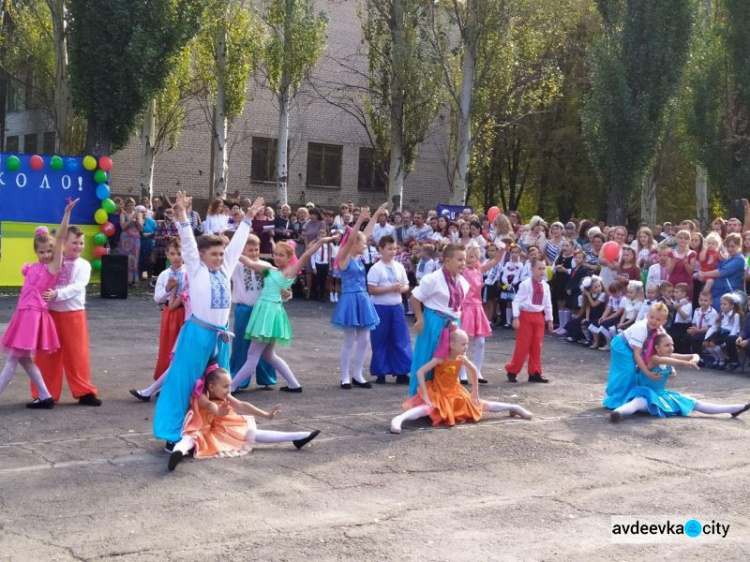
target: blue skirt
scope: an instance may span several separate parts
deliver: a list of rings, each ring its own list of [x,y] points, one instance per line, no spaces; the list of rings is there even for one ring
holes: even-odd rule
[[[611,353],[609,373],[606,389],[606,397],[603,401],[603,405],[607,408],[614,409],[624,404],[628,401],[628,395],[631,390],[636,387],[636,380],[637,366],[634,359],[632,350],[622,335],[618,335],[612,340],[611,347]]]
[[[234,319],[234,329],[235,337],[232,342],[231,350],[230,371],[232,379],[241,368],[247,360],[247,355],[250,344],[250,340],[244,338],[244,336],[253,308],[243,304],[237,304],[235,308]],[[272,367],[261,357],[255,372],[257,384],[263,386],[275,385],[277,381],[275,369]],[[242,389],[249,388],[251,376],[244,384],[238,388]]]
[[[379,317],[367,293],[363,291],[355,292],[344,292],[340,294],[339,301],[335,310],[331,321],[335,327],[342,328],[355,328],[372,330],[379,324]]]
[[[393,305],[374,305],[377,315],[381,321],[371,333],[372,356],[370,370],[372,376],[381,377],[388,375],[405,375],[409,373],[411,367],[412,357],[410,337],[403,304]]]
[[[156,404],[154,416],[154,436],[158,439],[175,442],[181,439],[181,429],[196,382],[203,376],[208,363],[212,360],[217,361],[220,367],[229,370],[229,344],[221,340],[215,331],[199,326],[194,321],[187,321],[181,330],[177,341],[173,360],[167,372],[167,376]]]
[[[459,320],[446,317],[429,308],[424,308],[424,323],[422,333],[417,335],[411,364],[410,375],[410,383],[409,396],[413,396],[417,394],[419,383],[417,375],[418,370],[432,359],[437,348],[442,331],[451,321],[455,321],[460,324]],[[425,380],[431,380],[433,377],[433,371],[429,371],[425,376]]]
[[[626,398],[626,403],[637,397],[641,397],[646,400],[649,413],[653,416],[663,418],[673,416],[687,416],[692,412],[696,401],[691,398],[669,390],[664,390],[657,392],[650,388],[642,386],[631,389]]]

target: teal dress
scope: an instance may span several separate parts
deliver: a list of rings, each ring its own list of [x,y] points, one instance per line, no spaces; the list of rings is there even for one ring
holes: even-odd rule
[[[665,388],[672,369],[668,366],[659,366],[651,370],[655,373],[659,373],[662,377],[657,381],[648,377],[639,370],[636,375],[636,386],[627,394],[626,403],[637,397],[643,397],[648,403],[647,407],[650,414],[662,418],[673,416],[686,416],[692,413],[696,400]]]
[[[290,289],[295,279],[286,279],[280,270],[264,270],[264,285],[260,295],[252,311],[245,334],[246,339],[269,343],[275,343],[287,345],[291,342],[293,335],[292,328],[283,305],[281,291]]]

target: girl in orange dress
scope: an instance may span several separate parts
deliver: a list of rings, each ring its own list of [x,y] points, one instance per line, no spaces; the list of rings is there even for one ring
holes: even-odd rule
[[[194,393],[190,400],[190,406],[183,425],[182,438],[174,447],[168,463],[168,468],[171,472],[192,449],[196,458],[216,458],[240,456],[250,452],[254,443],[271,443],[292,442],[298,450],[317,437],[320,431],[304,432],[281,432],[257,429],[254,416],[258,416],[267,419],[273,419],[282,410],[279,403],[268,412],[236,399],[230,393],[232,379],[229,372],[212,363],[207,369],[204,378],[199,380]]]
[[[439,425],[452,425],[468,421],[479,422],[484,412],[496,412],[509,411],[511,417],[519,417],[530,420],[533,415],[520,406],[480,400],[478,394],[478,372],[476,366],[467,359],[465,354],[468,348],[469,338],[464,330],[456,329],[450,333],[448,350],[444,350],[439,347],[434,356],[429,362],[416,371],[419,382],[419,392],[404,403],[405,412],[393,418],[390,428],[391,433],[401,433],[403,422],[429,416],[434,426]],[[460,385],[459,372],[462,366],[466,368],[470,376],[472,388],[471,394]],[[430,380],[425,380],[426,373],[434,369],[434,377]]]

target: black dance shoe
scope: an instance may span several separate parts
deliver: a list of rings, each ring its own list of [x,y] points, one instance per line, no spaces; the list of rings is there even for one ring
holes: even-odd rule
[[[364,388],[372,388],[372,384],[369,382],[360,382],[353,378],[352,383],[355,387]]]
[[[55,400],[51,397],[46,399],[42,400],[38,398],[34,399],[33,401],[26,404],[26,407],[30,409],[53,409],[55,405]]]
[[[548,379],[544,378],[541,374],[537,373],[534,373],[530,375],[529,376],[528,382],[533,383],[548,383],[549,381]]]
[[[516,383],[517,381],[517,375],[513,373],[507,372],[506,375],[509,383]]]
[[[320,434],[320,430],[313,430],[308,437],[301,439],[293,441],[294,446],[298,449],[300,449],[308,443],[314,439]]]
[[[102,401],[93,393],[89,393],[79,398],[78,403],[80,405],[97,407],[102,405]]]
[[[129,392],[130,394],[139,400],[145,402],[150,402],[151,398],[150,396],[146,396],[140,393],[138,390],[134,389],[130,389]]]
[[[289,386],[285,386],[278,389],[282,392],[297,393],[302,393],[302,387],[292,388],[291,389]]]

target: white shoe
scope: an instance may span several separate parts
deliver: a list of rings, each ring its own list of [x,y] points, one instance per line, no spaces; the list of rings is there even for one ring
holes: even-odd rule
[[[402,428],[394,423],[392,422],[390,426],[390,433],[395,434],[399,434],[402,432]]]
[[[338,293],[334,293],[334,302],[337,303],[339,302],[339,295]]]
[[[331,303],[335,302],[334,293],[331,293],[329,296],[330,301]]]
[[[531,420],[533,416],[530,412],[519,406],[516,406],[509,411],[510,417],[519,417],[526,420]]]

